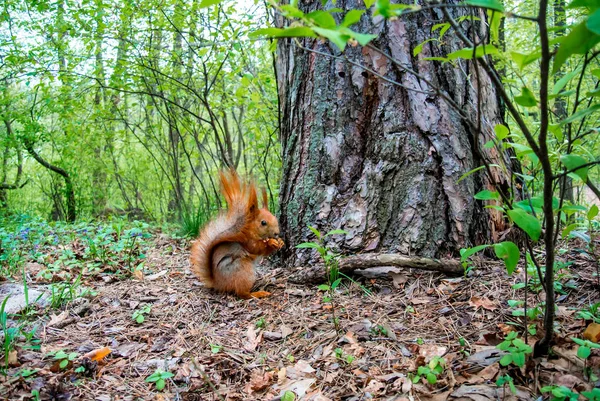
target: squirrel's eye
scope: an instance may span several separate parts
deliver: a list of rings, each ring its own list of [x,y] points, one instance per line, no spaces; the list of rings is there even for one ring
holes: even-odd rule
[[[262,220],[261,223],[262,226],[266,226],[267,224],[268,223],[264,220]]]

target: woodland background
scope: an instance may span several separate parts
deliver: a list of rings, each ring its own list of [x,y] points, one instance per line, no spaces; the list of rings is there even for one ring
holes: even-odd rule
[[[209,0],[30,0],[5,0],[0,12],[0,276],[8,282],[1,284],[0,324],[4,350],[0,394],[7,397],[112,399],[115,394],[147,399],[149,394],[228,399],[404,399],[408,397],[459,398],[468,392],[491,399],[534,399],[542,392],[552,399],[599,399],[600,277],[598,222],[600,54],[600,2],[596,0],[513,1],[481,0],[417,5],[374,1],[262,3]],[[281,260],[321,262],[311,278],[327,283],[311,289],[306,276],[293,277],[288,266],[272,265],[259,284],[275,294],[260,303],[240,301],[202,289],[188,269],[189,241],[222,205],[217,180],[218,170],[231,166],[268,189],[271,210],[279,214],[288,244]],[[374,136],[383,125],[356,131],[349,113],[376,92],[378,100],[393,92],[408,122],[394,138],[427,139],[440,133],[440,125],[422,133],[415,117],[429,118],[407,95],[420,93],[429,110],[456,122],[456,133],[441,127],[446,138],[463,142],[465,164],[445,170],[452,160],[444,147],[396,148]],[[378,219],[392,227],[386,241],[374,242],[378,252],[402,249],[398,244],[416,232],[405,252],[453,258],[461,277],[395,269],[391,280],[347,278],[341,251],[372,251],[361,235]],[[362,178],[363,158],[351,145],[356,137],[372,139],[368,157],[396,162],[399,180],[381,180],[375,191],[357,190],[346,166]],[[371,197],[379,210],[346,216],[342,207]],[[380,38],[367,28],[406,29],[417,42],[388,40],[395,31],[382,29]],[[379,43],[412,55],[405,64],[374,49]],[[500,80],[494,88],[493,122],[486,115],[492,79],[482,78],[484,69]],[[427,217],[428,226],[415,224],[401,214],[408,210]],[[336,89],[369,80],[359,96]],[[344,151],[329,165],[322,163],[331,148]],[[419,155],[429,157],[430,165],[406,163]],[[503,263],[478,258],[484,249]],[[426,174],[429,187],[410,184]],[[394,217],[413,230],[400,232]],[[345,101],[353,107],[331,112]],[[307,273],[306,263],[292,273]],[[414,87],[402,86],[407,75]],[[342,127],[351,133],[327,130]]]

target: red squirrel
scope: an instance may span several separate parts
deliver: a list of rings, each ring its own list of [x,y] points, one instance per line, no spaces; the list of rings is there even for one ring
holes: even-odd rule
[[[280,232],[277,218],[267,209],[268,203],[266,190],[262,190],[263,207],[259,209],[256,185],[251,182],[242,182],[234,169],[220,172],[221,191],[225,198],[228,208],[226,212],[221,214],[204,226],[191,249],[191,263],[193,271],[207,288],[213,288],[218,291],[234,293],[242,299],[267,297],[271,293],[264,291],[250,292],[256,280],[254,267],[261,256],[268,256],[285,245],[279,237]]]

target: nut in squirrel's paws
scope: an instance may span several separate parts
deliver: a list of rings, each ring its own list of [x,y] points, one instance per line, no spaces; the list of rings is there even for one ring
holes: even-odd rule
[[[281,249],[285,244],[282,239],[278,238],[270,238],[263,241],[269,246],[277,249]]]

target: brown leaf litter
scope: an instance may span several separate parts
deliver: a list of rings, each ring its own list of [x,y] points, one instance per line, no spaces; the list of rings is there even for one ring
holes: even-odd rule
[[[331,318],[330,304],[322,302],[323,293],[314,288],[288,284],[282,268],[263,272],[261,288],[274,293],[271,298],[247,301],[206,290],[189,272],[185,244],[174,244],[161,237],[145,265],[152,270],[125,280],[90,279],[86,284],[98,292],[83,308],[78,302],[39,318],[38,334],[42,341],[41,352],[20,346],[9,357],[12,368],[0,384],[0,397],[25,400],[38,390],[42,399],[127,400],[169,399],[188,400],[276,400],[289,390],[302,400],[437,400],[448,399],[475,400],[496,399],[533,400],[539,386],[556,382],[586,389],[575,346],[567,337],[580,337],[587,325],[573,317],[573,311],[599,301],[591,264],[571,255],[573,280],[576,284],[558,304],[564,313],[558,315],[560,344],[556,348],[558,357],[540,360],[522,369],[501,367],[498,362],[503,353],[495,347],[510,330],[523,328],[522,318],[513,316],[506,300],[522,298],[523,290],[514,290],[511,285],[524,280],[523,271],[508,277],[501,263],[483,261],[470,278],[453,278],[416,270],[394,273],[393,280],[368,280],[372,296],[347,280],[334,299],[342,332],[336,333]],[[412,374],[436,357],[444,357],[447,367],[434,386],[423,380],[412,383]],[[64,369],[54,369],[55,362],[48,351],[77,352],[79,356]],[[158,369],[172,374],[162,392],[152,384],[144,380]],[[509,371],[515,379],[517,395],[495,385],[496,378]],[[131,314],[147,305],[151,307],[142,324],[136,323]],[[528,300],[530,305],[542,298],[532,294]],[[600,359],[598,352],[594,350],[590,361]],[[36,372],[24,378],[24,369]]]

